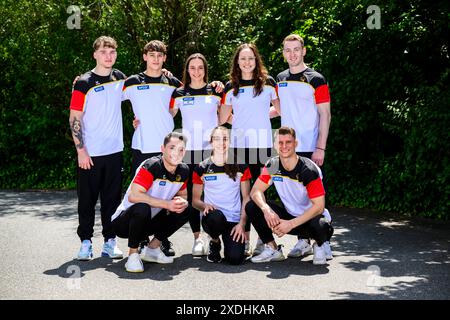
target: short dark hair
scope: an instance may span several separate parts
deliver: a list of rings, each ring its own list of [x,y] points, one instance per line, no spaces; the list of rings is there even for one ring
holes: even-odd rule
[[[157,40],[153,40],[149,42],[144,46],[143,53],[146,54],[149,52],[160,52],[164,54],[165,56],[167,53],[167,46],[161,41]]]
[[[283,126],[276,130],[274,135],[275,139],[279,136],[277,135],[291,135],[295,140],[296,138],[296,134],[295,129],[285,126]]]
[[[115,39],[111,37],[107,36],[100,36],[94,41],[93,45],[94,51],[98,50],[102,46],[111,48],[116,49],[117,49],[117,43]]]
[[[170,132],[169,134],[165,136],[164,141],[163,143],[164,147],[169,143],[171,138],[177,138],[185,143],[183,144],[186,145],[187,139],[187,137],[181,133],[177,132]]]

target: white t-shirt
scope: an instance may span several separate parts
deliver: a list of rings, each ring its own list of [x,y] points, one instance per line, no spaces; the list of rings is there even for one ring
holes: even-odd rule
[[[132,143],[132,148],[140,151],[143,153],[151,153],[160,152],[160,148],[166,135],[173,131],[174,127],[174,123],[173,118],[169,111],[170,102],[173,91],[177,88],[181,86],[181,82],[175,77],[166,77],[165,75],[155,78],[147,76],[144,72],[130,77],[125,81],[124,88],[124,100],[130,100],[136,118],[141,122],[133,134]]]
[[[180,109],[182,116],[182,132],[187,138],[186,150],[206,150],[211,148],[209,141],[211,132],[218,124],[218,116],[217,112],[220,105],[222,95],[217,93],[210,85],[207,85],[200,89],[194,89],[188,86],[179,88],[174,91],[172,95],[172,99],[170,104],[171,108],[176,108]]]
[[[91,71],[83,74],[75,84],[70,105],[70,109],[83,112],[82,124],[82,131],[84,144],[87,151],[90,156],[103,156],[123,151],[123,134],[121,104],[122,100],[122,92],[125,76],[120,70],[113,69],[110,75],[106,76],[100,76]]]
[[[270,111],[271,100],[278,99],[275,80],[269,76],[263,88],[263,91],[258,95],[254,97],[254,80],[240,80],[239,89],[237,96],[233,96],[233,88],[231,82],[228,82],[225,87],[222,103],[223,104],[232,106],[233,114],[231,138],[231,147],[240,148],[270,148],[273,146],[272,137],[272,131],[269,113]]]

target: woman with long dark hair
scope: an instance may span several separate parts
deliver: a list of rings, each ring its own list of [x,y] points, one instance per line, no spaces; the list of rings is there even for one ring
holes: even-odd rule
[[[195,165],[199,163],[210,155],[210,148],[209,139],[211,132],[218,124],[218,110],[222,95],[216,92],[212,84],[208,84],[208,67],[206,59],[201,53],[194,53],[187,58],[183,73],[183,86],[175,90],[172,95],[172,99],[170,105],[171,111],[174,116],[180,109],[182,117],[182,129],[183,133],[188,139],[186,148],[187,152],[184,161],[190,167],[190,176],[187,187],[188,189],[188,201],[192,202],[192,175]],[[194,236],[194,242],[192,250],[192,256],[201,256],[207,254],[207,245],[200,235],[200,215],[199,211],[193,208],[190,216],[189,223]]]
[[[235,159],[249,166],[253,181],[257,179],[264,164],[271,156],[271,150],[273,146],[270,117],[278,116],[279,106],[276,81],[269,75],[256,46],[250,43],[245,43],[238,47],[232,59],[230,70],[230,81],[226,84],[220,110],[220,124],[227,122],[232,123],[232,140],[231,145],[234,149]],[[247,225],[247,238],[249,238],[250,225]],[[251,253],[249,244],[246,252]]]
[[[220,253],[221,249],[220,235],[224,245],[224,256],[226,261],[232,264],[241,264],[245,259],[245,227],[247,220],[245,205],[249,201],[250,185],[249,181],[251,176],[248,166],[244,164],[235,164],[233,157],[229,155],[230,139],[229,129],[219,126],[212,131],[210,142],[212,146],[212,155],[195,167],[192,179],[194,184],[192,205],[203,213],[202,221],[203,229],[211,236],[207,261],[216,263],[222,260]],[[203,192],[205,198],[201,198]]]

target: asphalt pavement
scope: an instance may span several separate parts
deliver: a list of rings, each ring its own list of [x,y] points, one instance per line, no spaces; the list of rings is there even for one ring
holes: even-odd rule
[[[75,191],[51,191],[29,192],[0,191],[0,299],[52,299],[75,300],[85,299],[232,300],[243,300],[370,299],[450,299],[450,223],[417,219],[411,219],[364,210],[343,208],[332,208],[335,231],[331,244],[335,258],[323,266],[312,265],[312,256],[301,259],[287,259],[282,262],[255,264],[248,262],[240,266],[208,263],[205,258],[192,258],[191,251],[193,239],[188,223],[171,237],[176,253],[175,262],[169,265],[145,264],[145,272],[138,274],[127,273],[124,268],[126,258],[118,261],[100,257],[102,243],[100,217],[98,212],[93,242],[95,259],[86,263],[74,260],[80,244],[76,234],[77,222],[77,200]],[[286,255],[296,241],[296,237],[287,235],[278,240]],[[126,240],[118,239],[119,247],[126,253]],[[256,234],[252,228],[252,245],[256,239]]]

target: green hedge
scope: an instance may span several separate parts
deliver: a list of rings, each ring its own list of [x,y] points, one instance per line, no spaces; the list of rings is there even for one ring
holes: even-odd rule
[[[371,30],[366,27],[368,1],[316,1],[312,0],[268,1],[123,1],[78,1],[82,13],[81,30],[69,30],[66,26],[68,1],[16,1],[6,0],[0,9],[3,23],[0,27],[0,64],[2,71],[0,94],[0,188],[39,189],[71,189],[75,187],[76,157],[68,126],[68,108],[71,84],[74,76],[94,67],[91,44],[98,35],[109,34],[119,41],[119,54],[116,66],[128,75],[143,70],[141,48],[149,39],[162,39],[169,44],[167,67],[179,76],[185,56],[194,52],[204,52],[210,63],[210,78],[226,81],[230,58],[236,46],[243,41],[256,41],[272,76],[288,67],[282,58],[280,45],[284,36],[292,32],[300,33],[306,40],[308,63],[326,76],[330,84],[332,99],[332,120],[325,164],[329,182],[329,198],[333,204],[357,207],[364,207],[449,220],[450,205],[449,154],[446,148],[449,141],[449,72],[450,68],[448,35],[449,5],[447,1],[377,1],[381,11],[381,30]],[[129,104],[124,103],[126,173],[129,177],[131,124],[132,116]]]

